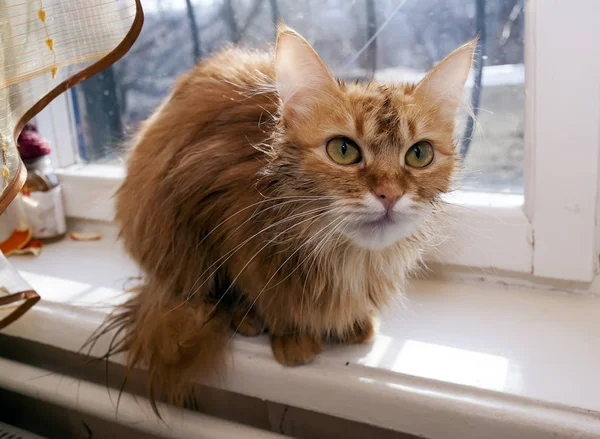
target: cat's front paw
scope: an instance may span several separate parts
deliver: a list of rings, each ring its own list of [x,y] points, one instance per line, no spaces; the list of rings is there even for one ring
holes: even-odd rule
[[[350,344],[358,344],[365,343],[371,340],[375,335],[376,331],[374,322],[372,317],[364,320],[358,320],[342,334],[338,338],[339,343]]]
[[[288,366],[297,366],[310,363],[323,349],[321,340],[307,335],[271,335],[271,345],[273,353],[277,361],[282,364]]]
[[[257,336],[263,333],[266,329],[263,321],[253,309],[249,309],[245,307],[238,307],[233,313],[232,326],[233,332],[249,337]]]

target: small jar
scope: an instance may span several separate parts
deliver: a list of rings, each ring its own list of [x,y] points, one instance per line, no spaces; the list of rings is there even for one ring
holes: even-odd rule
[[[23,158],[27,171],[27,179],[21,191],[24,212],[28,225],[32,231],[32,238],[39,239],[45,239],[60,238],[66,234],[66,223],[60,186],[48,154],[37,157]]]

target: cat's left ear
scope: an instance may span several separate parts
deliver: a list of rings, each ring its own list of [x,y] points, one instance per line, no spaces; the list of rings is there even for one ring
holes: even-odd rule
[[[340,90],[338,84],[316,52],[304,38],[290,28],[284,25],[279,25],[278,31],[275,60],[275,73],[277,88],[283,107],[283,115],[284,119],[296,118],[311,114],[311,112],[319,102],[336,96]]]
[[[465,84],[468,77],[478,39],[478,37],[456,49],[433,68],[418,84],[416,88],[413,92],[415,96],[433,103],[437,108],[443,118],[449,121],[454,121],[457,109],[462,98]]]

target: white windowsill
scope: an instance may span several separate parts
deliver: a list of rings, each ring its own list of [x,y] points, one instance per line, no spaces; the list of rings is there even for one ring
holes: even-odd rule
[[[429,438],[545,438],[600,437],[600,382],[597,378],[600,364],[599,333],[600,298],[495,286],[484,283],[473,285],[435,281],[417,281],[410,287],[405,310],[393,305],[385,312],[379,334],[373,343],[359,346],[339,346],[326,350],[312,365],[286,369],[274,361],[266,337],[251,339],[236,337],[231,371],[222,386],[235,392]],[[128,277],[138,275],[136,267],[123,253],[116,241],[116,230],[109,225],[83,222],[73,226],[82,230],[104,230],[104,239],[96,242],[76,242],[68,240],[47,246],[39,258],[15,257],[10,260],[44,299],[28,313],[5,330],[6,334],[76,351],[102,320],[106,311],[98,307],[98,302],[111,302],[122,289]]]

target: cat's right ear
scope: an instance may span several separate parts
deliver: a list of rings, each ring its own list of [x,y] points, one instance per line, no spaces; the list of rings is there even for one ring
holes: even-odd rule
[[[340,91],[337,83],[316,52],[304,38],[287,26],[280,24],[278,28],[278,32],[275,59],[275,76],[278,93],[281,100],[284,120],[291,121],[311,114],[315,107],[319,102],[336,96]]]
[[[419,82],[414,91],[414,95],[419,97],[425,101],[429,101],[434,103],[438,109],[441,117],[448,122],[453,122],[459,105],[463,95],[463,91],[473,60],[474,53],[477,46],[478,38],[475,39],[458,48],[440,62]]]

